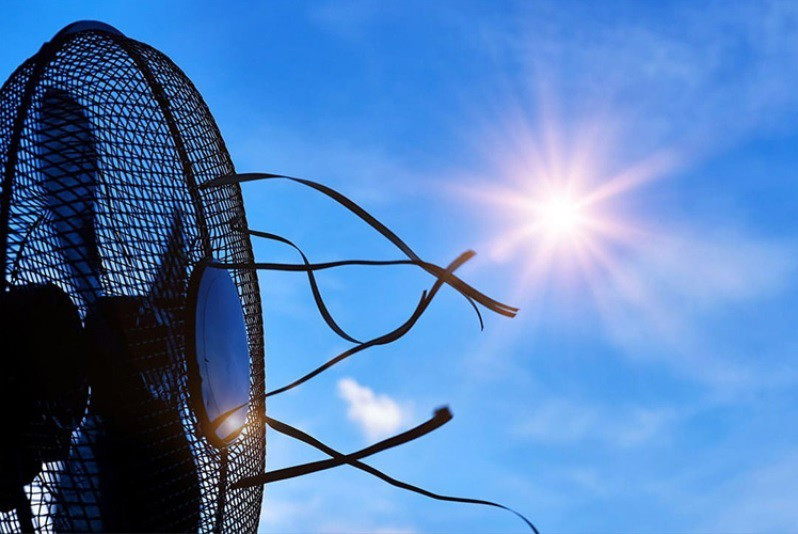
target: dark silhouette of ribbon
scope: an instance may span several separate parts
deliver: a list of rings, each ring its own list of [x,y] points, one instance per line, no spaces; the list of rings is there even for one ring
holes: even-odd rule
[[[365,210],[347,197],[325,185],[305,179],[268,173],[243,173],[226,175],[199,185],[202,189],[259,180],[283,179],[298,183],[316,190],[324,194],[349,210],[381,234],[413,261],[412,265],[418,265],[437,277],[441,276],[443,269],[433,264],[425,262],[402,240],[392,231]],[[510,317],[514,317],[519,309],[497,301],[483,294],[456,277],[452,276],[445,281],[466,297],[470,302],[476,301],[496,313]],[[247,268],[245,264],[225,264],[230,268]]]
[[[447,406],[435,411],[432,418],[419,426],[354,453],[346,455],[337,451],[297,428],[269,417],[264,417],[266,424],[276,431],[305,443],[329,455],[331,460],[313,462],[241,479],[232,485],[233,489],[246,488],[304,475],[346,464],[366,472],[396,487],[417,493],[436,500],[469,504],[478,504],[502,509],[511,512],[525,522],[533,533],[540,534],[532,522],[520,513],[504,505],[487,500],[457,497],[439,494],[396,479],[373,467],[360,461],[360,459],[408,442],[418,438],[442,426],[452,419],[452,415]]]

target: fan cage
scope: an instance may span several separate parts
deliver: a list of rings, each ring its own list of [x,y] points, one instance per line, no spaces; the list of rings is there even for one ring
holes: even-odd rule
[[[95,138],[97,159],[94,220],[102,270],[102,296],[135,297],[144,311],[162,318],[157,329],[144,320],[130,336],[149,359],[142,377],[148,390],[168,409],[180,413],[180,436],[165,435],[164,428],[152,428],[148,440],[188,439],[200,485],[199,498],[182,500],[186,515],[199,510],[199,531],[256,531],[263,489],[259,487],[219,492],[232,481],[265,470],[265,427],[257,415],[264,413],[265,369],[260,295],[256,273],[245,270],[232,272],[241,299],[248,332],[251,367],[250,395],[253,408],[240,438],[225,451],[212,447],[200,434],[190,403],[185,360],[184,311],[186,284],[191,267],[209,255],[227,262],[250,262],[254,259],[248,236],[231,228],[231,221],[246,219],[239,185],[200,189],[198,185],[235,171],[215,121],[194,85],[172,61],[155,49],[117,33],[96,29],[60,33],[17,69],[0,90],[0,167],[4,172],[0,194],[0,255],[4,266],[3,289],[28,283],[53,283],[69,294],[84,319],[93,297],[66,260],[66,255],[47,214],[44,183],[50,166],[61,164],[48,150],[38,111],[48,90],[65,91],[84,109]],[[97,429],[91,416],[91,399],[83,420],[71,437],[69,462],[48,462],[25,490],[32,506],[34,525],[42,531],[90,531],[103,529],[95,481]],[[21,530],[15,510],[0,514],[0,532]],[[153,527],[166,532],[175,528],[152,517]],[[178,242],[172,240],[177,220],[182,234]],[[160,280],[164,272],[178,274],[173,280]],[[65,518],[54,511],[70,509]],[[141,413],[143,428],[149,414]]]

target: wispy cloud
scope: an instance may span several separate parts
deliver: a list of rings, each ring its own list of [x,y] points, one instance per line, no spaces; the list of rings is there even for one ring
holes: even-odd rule
[[[261,510],[259,532],[277,532],[289,530],[294,530],[301,519],[309,517],[318,516],[322,509],[320,497],[316,496],[303,500],[296,499],[276,498],[269,496],[265,500]]]
[[[350,420],[356,424],[367,438],[372,440],[382,438],[396,432],[409,418],[408,410],[403,407],[388,395],[376,393],[371,389],[358,383],[353,378],[343,378],[337,383],[338,395],[348,404],[347,415]]]
[[[338,481],[329,479],[306,487],[303,491],[289,490],[274,497],[274,491],[268,493],[262,505],[259,528],[259,533],[276,532],[362,533],[387,534],[413,534],[417,531],[408,521],[391,517],[397,515],[392,506],[386,506],[380,497],[368,500],[367,495],[362,495]],[[347,505],[360,499],[365,499],[352,510]],[[350,499],[336,500],[342,494],[351,494]]]
[[[793,531],[798,523],[798,509],[795,505],[798,495],[795,482],[795,476],[798,471],[798,452],[794,452],[772,462],[739,475],[713,495],[715,503],[705,503],[707,510],[713,515],[695,530],[725,532],[784,532]]]
[[[777,126],[798,112],[798,96],[792,88],[798,80],[798,6],[793,2],[775,0],[756,2],[685,3],[662,9],[656,24],[619,6],[609,15],[603,6],[584,4],[572,5],[570,9],[549,9],[545,3],[530,8],[503,40],[518,53],[535,82],[554,80],[563,99],[576,102],[585,109],[610,108],[636,120],[639,135],[634,142],[687,145],[696,151],[725,146],[753,130]]]
[[[310,18],[321,27],[343,38],[362,37],[368,27],[385,16],[386,8],[389,10],[393,7],[389,5],[381,6],[364,0],[346,0],[342,1],[318,3],[310,7]]]
[[[732,342],[738,332],[728,316],[730,310],[761,305],[790,287],[798,262],[794,243],[764,238],[739,229],[718,231],[702,226],[664,236],[652,236],[609,267],[605,283],[595,286],[594,291],[610,339],[624,352],[637,359],[654,358],[674,366],[681,372],[711,383],[732,386],[750,385],[757,382],[787,379],[780,371],[768,374],[755,360],[739,353]]]
[[[794,504],[798,498],[795,482],[795,475],[798,470],[798,450],[792,449],[770,457],[769,453],[752,455],[745,454],[737,459],[734,469],[721,469],[722,463],[717,462],[722,456],[717,455],[689,465],[687,469],[678,469],[671,473],[663,473],[662,479],[644,480],[637,490],[647,495],[651,501],[663,503],[676,520],[674,531],[710,532],[793,532],[798,521],[798,509]]]
[[[354,524],[350,522],[329,522],[322,525],[318,531],[324,534],[334,534],[345,533],[354,534],[358,533],[383,534],[414,534],[417,532],[413,527],[389,524],[360,523]]]
[[[239,142],[240,161],[238,165],[242,170],[278,172],[320,181],[334,187],[339,187],[348,196],[371,205],[391,203],[397,195],[406,194],[408,187],[406,181],[415,175],[401,159],[379,147],[367,143],[355,144],[349,140],[332,137],[321,127],[299,135],[294,130],[265,125],[248,128]],[[264,168],[264,153],[269,155],[268,167]],[[248,195],[258,200],[253,194]]]
[[[563,399],[552,399],[535,408],[534,413],[515,426],[515,431],[519,437],[543,443],[558,444],[586,442],[598,442],[614,447],[631,447],[644,444],[655,437],[678,417],[673,408],[617,407],[602,407],[594,403],[575,402]]]

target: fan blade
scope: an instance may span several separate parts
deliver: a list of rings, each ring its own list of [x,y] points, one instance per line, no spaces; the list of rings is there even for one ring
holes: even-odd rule
[[[169,229],[169,235],[159,257],[159,266],[147,295],[132,297],[101,297],[90,304],[86,322],[86,332],[92,348],[89,368],[92,396],[87,428],[94,435],[83,441],[91,448],[94,469],[70,482],[80,496],[90,493],[102,519],[102,526],[91,526],[106,531],[196,531],[199,526],[200,490],[198,473],[173,392],[178,372],[170,356],[176,349],[175,332],[181,321],[186,282],[187,260],[182,216],[176,211]],[[90,527],[81,523],[79,506],[61,508],[56,511],[57,524],[71,530]],[[80,445],[72,452],[75,471],[87,461],[80,457]]]
[[[181,306],[186,287],[186,274],[188,266],[188,258],[185,250],[184,229],[183,219],[180,211],[175,211],[169,233],[169,237],[159,258],[159,267],[150,289],[149,300],[158,307],[171,308],[175,306]]]
[[[168,398],[173,390],[178,387],[174,377],[179,373],[172,367],[179,358],[177,353],[180,349],[174,333],[182,328],[187,280],[188,259],[185,247],[183,220],[180,212],[176,210],[170,227],[169,236],[159,258],[159,266],[145,301],[148,305],[140,309],[140,324],[151,324],[155,330],[148,330],[146,336],[142,337],[140,343],[143,349],[149,356],[147,360],[139,363],[140,372],[160,374],[162,383],[169,385],[154,394],[163,398]]]
[[[60,243],[64,257],[82,297],[90,303],[101,294],[101,265],[95,226],[95,202],[97,178],[99,171],[97,151],[93,129],[83,108],[71,95],[61,89],[50,89],[42,96],[37,132],[38,140],[37,147],[47,207],[51,215],[51,223]]]
[[[142,297],[102,297],[93,304],[86,318],[86,332],[91,348],[90,381],[92,389],[90,412],[92,439],[86,440],[96,467],[79,481],[78,493],[93,486],[104,531],[138,532],[145,531],[196,531],[199,525],[200,489],[198,472],[176,403],[153,395],[148,378],[163,371],[163,341],[172,331],[172,325],[162,323],[149,313]],[[58,525],[80,526],[79,506],[67,507],[57,510]],[[78,446],[73,454],[76,469],[83,463]]]

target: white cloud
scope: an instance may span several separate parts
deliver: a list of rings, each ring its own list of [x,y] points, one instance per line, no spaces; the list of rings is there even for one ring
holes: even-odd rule
[[[342,378],[337,384],[339,396],[348,404],[347,415],[350,420],[357,424],[367,438],[374,440],[389,436],[397,431],[409,418],[407,410],[386,394],[376,394],[372,389],[357,383],[353,378]]]

